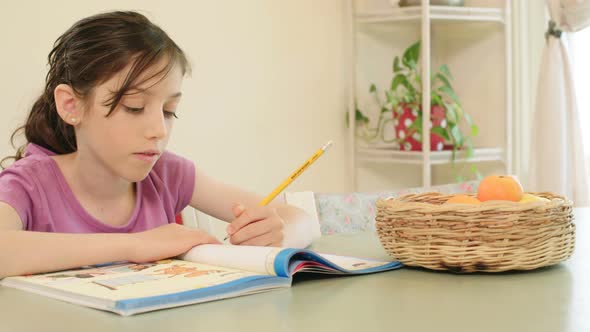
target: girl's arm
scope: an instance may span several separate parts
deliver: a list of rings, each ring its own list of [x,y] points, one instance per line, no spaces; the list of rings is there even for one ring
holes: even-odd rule
[[[230,239],[233,244],[262,245],[268,245],[294,247],[304,247],[311,244],[314,225],[313,219],[305,212],[299,208],[274,201],[264,207],[257,206],[264,197],[221,182],[209,176],[197,168],[196,170],[194,191],[190,203],[192,207],[221,220],[232,223],[227,231],[231,235],[241,229],[242,233]],[[264,233],[272,233],[262,237],[258,237]],[[266,221],[260,224],[256,221]]]
[[[10,205],[0,202],[0,277],[47,272],[73,268],[88,265],[120,261],[147,262],[172,257],[180,254],[199,244],[206,243],[219,243],[215,239],[203,232],[175,224],[169,224],[145,232],[126,234],[72,234],[23,231],[19,215]]]

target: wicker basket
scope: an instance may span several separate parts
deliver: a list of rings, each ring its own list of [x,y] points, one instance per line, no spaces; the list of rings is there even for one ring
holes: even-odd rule
[[[510,270],[530,270],[564,261],[573,254],[575,240],[575,226],[573,222],[572,202],[563,197],[547,193],[534,193],[551,200],[548,202],[521,203],[502,201],[488,201],[478,205],[460,204],[443,204],[452,196],[431,192],[420,194],[410,194],[397,198],[377,201],[376,227],[381,242],[386,251],[397,260],[408,266],[419,266],[430,269],[458,272],[498,272]]]

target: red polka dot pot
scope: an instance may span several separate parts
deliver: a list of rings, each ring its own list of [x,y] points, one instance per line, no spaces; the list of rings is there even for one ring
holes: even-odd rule
[[[407,151],[422,151],[422,139],[421,134],[414,129],[410,128],[418,116],[418,112],[414,110],[408,105],[405,104],[401,106],[402,111],[400,115],[393,111],[394,125],[396,136],[400,141],[400,149]],[[433,126],[445,129],[447,124],[446,121],[446,111],[442,106],[436,105],[431,106],[431,121]],[[431,151],[439,151],[452,149],[452,145],[446,144],[443,137],[434,133],[430,133],[430,147]]]

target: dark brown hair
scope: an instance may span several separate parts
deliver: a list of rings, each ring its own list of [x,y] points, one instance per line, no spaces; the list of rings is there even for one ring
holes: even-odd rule
[[[127,12],[116,11],[91,16],[77,22],[54,42],[54,46],[48,57],[49,70],[46,76],[45,89],[32,107],[24,125],[15,130],[11,137],[13,148],[15,137],[23,130],[27,143],[19,147],[15,156],[9,156],[0,161],[0,166],[9,159],[20,160],[28,143],[33,143],[59,154],[71,153],[77,150],[74,128],[62,120],[55,109],[54,90],[60,84],[68,84],[83,101],[90,96],[95,86],[102,84],[131,63],[131,68],[120,89],[114,92],[109,100],[103,104],[110,107],[109,116],[116,107],[123,96],[146,80],[160,76],[164,77],[175,64],[179,64],[184,75],[190,71],[190,66],[184,53],[166,33],[143,15],[136,12]],[[163,69],[138,83],[139,75],[162,59],[168,59],[168,63]]]

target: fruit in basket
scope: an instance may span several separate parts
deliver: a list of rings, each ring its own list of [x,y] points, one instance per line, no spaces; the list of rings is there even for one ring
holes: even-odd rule
[[[550,200],[546,198],[534,195],[533,194],[525,193],[519,202],[520,203],[539,202],[550,202]]]
[[[459,194],[461,195],[453,195],[450,199],[446,201],[446,203],[450,203],[469,204],[478,204],[482,203],[477,198],[473,197],[474,196]]]
[[[493,200],[504,200],[517,202],[521,200],[523,196],[523,189],[521,184],[515,177],[503,175],[498,176],[487,176],[480,182],[477,193],[477,198],[482,202]]]

